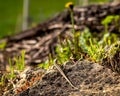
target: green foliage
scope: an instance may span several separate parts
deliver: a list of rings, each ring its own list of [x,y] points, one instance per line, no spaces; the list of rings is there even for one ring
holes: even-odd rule
[[[12,66],[12,61],[13,60],[9,59],[10,71],[9,75],[7,77],[11,79],[11,81],[14,77],[15,79],[15,72],[14,74],[15,69],[13,65]]]
[[[89,40],[89,44],[84,46],[87,46],[87,54],[89,54],[90,58],[92,58],[94,61],[99,62],[103,60],[106,56],[106,47],[108,47],[117,42],[119,39],[116,34],[112,33],[111,34],[107,33],[105,33],[103,34],[103,38],[102,38],[98,41],[94,38],[90,38]]]
[[[1,79],[0,77],[0,86],[4,86],[5,82],[5,75],[2,75]]]
[[[91,2],[101,3],[102,2],[103,3],[111,1],[109,0],[88,0]]]
[[[84,52],[87,52],[87,46],[89,46],[89,39],[92,38],[92,35],[88,28],[86,28],[81,34],[79,38],[79,40],[80,46]]]
[[[51,66],[49,66],[49,61],[47,59],[45,62],[38,64],[39,69],[40,68],[47,69]]]
[[[15,70],[19,72],[20,71],[22,71],[25,67],[25,60],[24,59],[25,55],[25,51],[23,50],[22,49],[21,56],[15,57],[12,59],[14,60],[10,59],[9,60],[10,71],[9,74],[7,77],[11,79],[11,80],[16,77],[15,72]]]
[[[53,61],[54,62],[51,54],[49,54],[49,64],[50,66],[53,65]]]
[[[49,55],[49,60],[46,60],[45,62],[38,64],[39,69],[40,68],[47,69],[54,64],[52,63],[54,62],[52,57],[50,53]]]
[[[101,23],[104,25],[107,25],[113,21],[114,17],[113,15],[111,15],[107,16],[104,20],[103,19]]]
[[[70,45],[71,45],[71,41],[70,40],[66,38],[67,39],[63,42],[60,43],[62,44],[60,44],[56,47],[56,51],[57,55],[56,58],[57,58],[59,63],[62,64],[66,61],[70,60],[69,59],[72,55],[72,49]]]
[[[22,56],[14,57],[15,65],[16,70],[22,71],[25,67],[25,59],[24,61],[25,55],[25,50],[22,50],[21,55]]]
[[[119,41],[119,39],[117,35],[113,33],[109,33],[108,30],[108,28],[109,24],[113,22],[114,20],[116,25],[118,24],[117,22],[119,18],[119,16],[118,15],[112,16],[113,15],[108,16],[101,22],[105,27],[105,32],[103,32],[101,39],[98,39],[98,37],[93,37],[92,34],[88,28],[87,28],[82,32],[75,32],[74,26],[74,22],[72,10],[69,10],[71,13],[72,31],[72,37],[66,37],[62,42],[61,38],[59,41],[60,41],[56,48],[55,53],[56,51],[56,56],[53,58],[52,59],[50,55],[49,57],[49,61],[45,62],[45,64],[43,64],[39,65],[47,69],[48,67],[54,63],[53,60],[54,59],[56,58],[57,59],[59,64],[63,64],[64,62],[72,60],[71,59],[71,58],[76,60],[84,58],[93,60],[95,62],[102,62],[102,60],[108,56],[113,55],[114,55],[115,50],[119,49],[115,47],[111,48],[114,50],[110,50],[106,55],[106,48],[109,47],[118,41]]]
[[[93,38],[91,33],[87,27],[84,32],[80,35],[80,46],[84,54],[85,54],[86,52],[89,57],[90,58],[96,62],[98,62],[102,56],[102,52],[104,51],[102,46],[100,46],[96,39],[97,38]]]
[[[69,5],[68,8],[70,13],[72,26],[72,40],[70,40],[70,37],[66,37],[66,38],[63,43],[60,41],[61,43],[57,46],[56,51],[57,54],[56,57],[59,63],[62,64],[66,61],[70,60],[70,58],[75,58],[76,60],[80,58],[81,54],[80,50],[81,50],[79,41],[80,33],[81,32],[75,32],[74,23],[73,11],[70,7]]]
[[[104,33],[103,37],[102,38],[99,42],[99,44],[103,45],[101,46],[105,45],[103,46],[107,45],[110,45],[117,41],[118,40],[118,36],[116,34],[112,33],[111,34],[109,33]]]
[[[115,26],[118,27],[120,26],[118,26],[118,22],[120,18],[120,16],[118,15],[110,15],[108,16],[104,19],[102,20],[101,25],[102,23],[105,27],[105,32],[108,32],[108,28],[109,24],[112,24],[110,23],[115,22]]]
[[[100,46],[96,43],[97,44],[93,43],[93,41],[91,37],[89,40],[90,45],[88,46],[87,47],[87,52],[93,60],[97,61],[101,54],[100,55],[101,51],[100,53],[101,50],[99,48]]]
[[[64,63],[66,61],[70,60],[71,56],[72,57],[76,59],[76,57],[74,57],[75,53],[77,55],[77,60],[85,56],[85,54],[87,54],[87,58],[86,59],[88,58],[96,62],[101,62],[106,56],[106,47],[108,47],[117,42],[119,39],[116,34],[112,33],[111,34],[109,33],[104,33],[102,38],[99,40],[98,40],[94,37],[92,35],[88,28],[87,28],[80,34],[79,34],[77,38],[79,38],[80,39],[76,42],[79,42],[76,44],[78,44],[76,52],[75,51],[75,47],[72,46],[75,46],[69,38],[66,42],[65,42],[57,46],[56,50],[57,56],[58,61],[60,61],[60,63]],[[73,38],[73,40],[76,39],[76,38]],[[112,51],[109,53],[113,53]],[[68,40],[69,42],[67,45]]]
[[[4,49],[6,45],[6,42],[2,42],[1,44],[0,42],[0,49]]]
[[[14,86],[13,81],[15,77],[16,79],[16,73],[14,72],[18,72],[18,73],[24,69],[25,67],[25,62],[24,64],[25,60],[24,59],[25,55],[25,51],[24,50],[21,52],[21,56],[15,57],[13,59],[9,59],[9,70],[7,70],[7,72],[1,76],[0,81],[0,87],[7,87],[8,86],[8,82],[12,83],[13,84],[9,87],[13,88]],[[7,84],[5,83],[7,80]]]

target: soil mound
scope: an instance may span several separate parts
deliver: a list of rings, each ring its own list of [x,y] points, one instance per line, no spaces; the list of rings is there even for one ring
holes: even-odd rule
[[[75,87],[80,88],[77,90],[75,89],[70,86],[70,85],[61,74],[57,71],[53,71],[48,73],[44,75],[41,81],[37,82],[34,86],[16,96],[119,96],[120,94],[120,76],[117,74],[108,69],[103,67],[98,64],[93,63],[89,61],[83,60],[84,61],[79,61],[74,64],[70,62],[69,62],[62,66],[61,67],[65,74],[73,84]]]

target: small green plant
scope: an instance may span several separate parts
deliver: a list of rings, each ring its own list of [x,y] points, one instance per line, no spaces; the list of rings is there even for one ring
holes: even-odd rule
[[[0,49],[4,49],[6,45],[6,42],[1,42],[0,45]]]
[[[106,32],[103,36],[104,37],[100,40],[99,41],[95,40],[92,38],[89,40],[90,44],[91,45],[87,46],[88,51],[87,54],[89,54],[92,59],[93,57],[93,61],[94,60],[97,62],[101,62],[106,56],[106,47],[110,46],[115,43],[119,40],[117,36],[118,35],[116,35],[113,33],[110,34],[112,35],[108,35]],[[98,42],[95,42],[96,41]]]
[[[25,63],[24,59],[25,55],[25,51],[24,50],[21,52],[21,56],[15,57],[13,59],[9,59],[8,64],[9,62],[9,69],[5,71],[7,71],[7,72],[1,76],[0,81],[0,87],[5,87],[5,88],[9,86],[10,89],[14,87],[15,86],[13,82],[13,81],[16,77],[16,75],[15,71],[18,72],[22,71],[25,67],[25,65],[24,61]]]
[[[51,54],[49,54],[49,64],[50,66],[53,65],[53,61],[54,62]]]
[[[90,38],[89,40],[90,44],[91,45],[87,46],[88,52],[86,53],[90,55],[89,56],[96,62],[99,62],[102,58],[104,54],[101,54],[105,52],[104,51],[103,46],[101,46],[97,43],[93,43],[93,42]]]
[[[49,66],[49,61],[47,59],[45,62],[38,64],[39,69],[40,68],[47,69],[51,66]]]
[[[79,42],[78,43],[80,32],[75,32],[74,24],[75,26],[74,21],[74,15],[73,10],[74,6],[73,2],[69,2],[67,3],[66,3],[65,7],[68,8],[68,9],[70,13],[71,20],[72,26],[73,39],[74,47],[74,53],[77,54],[78,53],[78,49],[79,45],[78,46]]]
[[[84,28],[86,29],[82,32],[81,33],[80,38],[79,36],[79,41],[81,49],[85,52],[87,52],[88,48],[87,50],[87,46],[89,46],[89,39],[92,38],[93,38],[91,33],[89,29],[88,28]]]
[[[25,55],[25,50],[22,50],[21,52],[21,56],[15,57],[14,56],[15,66],[16,70],[22,71],[25,67],[25,59],[24,61]]]
[[[84,31],[84,32],[81,33],[80,38],[80,46],[83,52],[81,53],[86,54],[87,54],[89,58],[90,58],[96,62],[98,62],[102,55],[101,53],[104,51],[102,47],[102,46],[99,45],[96,39],[97,38],[93,38],[91,33],[87,27]]]
[[[25,62],[24,64],[25,60],[24,62],[25,51],[22,51],[21,54],[21,56],[16,57],[18,58],[15,57],[13,61],[13,59],[9,59],[8,64],[9,62],[9,69],[6,70],[7,72],[1,76],[0,81],[0,87],[1,87],[5,88],[9,86],[10,89],[14,87],[15,86],[13,82],[14,78],[16,78],[16,74],[15,71],[18,72],[23,70],[25,66]]]
[[[15,69],[13,64],[12,66],[12,61],[13,60],[9,59],[9,63],[10,67],[9,65],[10,69],[10,72],[8,76],[6,76],[12,80],[14,77],[15,79],[15,75],[14,71]]]
[[[101,25],[102,23],[105,27],[105,32],[108,32],[108,27],[110,23],[115,22],[115,27],[119,29],[120,29],[119,26],[118,21],[120,20],[120,16],[118,15],[110,15],[108,16],[104,19],[102,20]],[[119,31],[119,30],[118,29],[118,31]]]
[[[109,50],[107,50],[107,57],[112,58],[119,50],[120,52],[120,41],[117,41],[112,44],[111,45],[110,47],[109,45]]]
[[[61,44],[57,45],[56,50],[56,54],[57,52],[56,58],[57,58],[59,63],[62,64],[66,61],[70,60],[69,59],[72,55],[72,49],[70,45],[71,45],[71,41],[70,40],[66,38],[64,42],[61,42]]]
[[[108,32],[108,30],[109,24],[113,22],[114,21],[116,22],[116,26],[118,26],[117,20],[118,22],[119,17],[118,15],[112,16],[113,15],[108,16],[101,22],[105,27],[105,32],[101,33],[102,35],[102,37],[100,38],[96,36],[97,37],[93,37],[93,36],[89,29],[87,28],[82,32],[76,32],[74,26],[74,19],[73,8],[74,6],[72,2],[70,2],[66,4],[66,6],[69,10],[71,18],[72,28],[72,37],[67,36],[64,40],[61,40],[59,37],[59,44],[57,46],[55,52],[56,54],[57,55],[52,58],[50,54],[49,56],[49,60],[44,63],[43,63],[38,66],[43,67],[46,69],[50,67],[49,66],[53,65],[54,58],[55,60],[56,58],[59,64],[63,64],[64,62],[69,61],[72,59],[70,58],[77,60],[85,58],[88,59],[93,60],[95,62],[102,62],[102,60],[111,54],[113,55],[114,52],[111,51],[106,53],[106,48],[110,47],[112,44],[116,43],[119,39],[117,35],[113,33]],[[114,47],[113,49],[115,50]]]
[[[15,72],[15,70],[19,72],[20,71],[22,71],[25,67],[25,59],[24,61],[25,53],[25,52],[26,51],[22,50],[21,55],[22,56],[14,57],[12,61],[12,59],[9,59],[9,63],[10,71],[8,76],[7,77],[11,79],[11,80],[16,77]]]
[[[58,62],[61,64],[62,64],[66,61],[69,61],[71,57],[72,58],[77,59],[77,60],[81,58],[84,58],[86,55],[87,53],[87,57],[92,59],[92,60],[96,62],[100,62],[106,57],[105,52],[105,47],[108,45],[110,45],[116,42],[118,39],[117,35],[116,35],[112,33],[110,34],[108,31],[108,27],[109,23],[111,23],[114,19],[117,23],[117,21],[119,17],[117,16],[109,16],[105,18],[102,22],[102,23],[105,27],[105,31],[102,38],[100,39],[99,40],[93,37],[89,29],[87,28],[83,31],[85,32],[75,32],[74,24],[73,7],[74,6],[72,2],[70,2],[66,4],[66,6],[69,10],[71,18],[72,26],[72,30],[73,38],[72,40],[68,37],[67,36],[63,43],[60,40],[60,44],[58,44],[57,48],[56,46],[56,51],[55,51],[57,54],[55,58],[57,58]]]
[[[39,69],[40,68],[47,69],[54,64],[52,63],[54,62],[52,57],[50,53],[49,55],[49,59],[42,63],[38,64]]]
[[[0,86],[4,86],[5,82],[5,75],[2,75],[1,79],[0,77]]]
[[[102,21],[101,23],[105,26],[105,32],[108,32],[108,24],[109,24],[113,21],[114,17],[115,16],[110,16],[112,15],[108,16],[103,20]]]

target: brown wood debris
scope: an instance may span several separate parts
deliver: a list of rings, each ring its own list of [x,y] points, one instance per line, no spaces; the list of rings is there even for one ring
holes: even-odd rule
[[[20,54],[21,50],[25,50],[26,52],[25,59],[25,63],[29,65],[35,65],[45,61],[48,57],[48,55],[50,52],[51,54],[54,49],[57,43],[57,40],[58,36],[62,34],[64,36],[66,33],[69,34],[67,31],[72,29],[70,15],[68,10],[64,10],[64,11],[60,13],[51,19],[47,21],[37,25],[36,27],[29,29],[14,36],[9,37],[2,39],[5,40],[7,43],[7,45],[5,49],[4,50],[0,50],[0,70],[3,70],[3,66],[4,68],[7,63],[8,65],[8,59]],[[88,27],[91,31],[92,32],[99,32],[97,33],[104,31],[104,27],[102,26],[101,22],[106,16],[111,15],[119,15],[120,13],[120,4],[113,5],[111,4],[108,4],[104,5],[91,5],[84,7],[75,7],[74,10],[75,30],[82,30],[86,27]],[[109,29],[110,32],[114,32],[119,34],[119,32],[117,32],[113,25],[110,25],[114,27],[111,27]],[[2,41],[1,39],[0,43]],[[72,31],[69,31],[70,32]]]

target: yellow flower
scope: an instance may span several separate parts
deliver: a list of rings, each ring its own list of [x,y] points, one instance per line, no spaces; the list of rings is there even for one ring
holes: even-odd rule
[[[73,2],[69,2],[65,4],[66,9],[67,8],[70,8],[72,10],[74,6]]]

